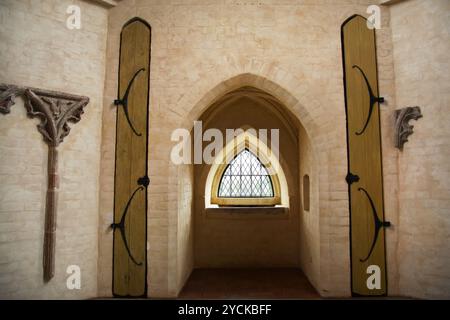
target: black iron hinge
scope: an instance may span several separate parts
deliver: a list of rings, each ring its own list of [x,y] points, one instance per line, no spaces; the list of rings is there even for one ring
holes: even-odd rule
[[[361,178],[357,175],[355,175],[350,172],[349,171],[345,179],[348,185],[350,185],[355,182],[358,182],[360,179]]]
[[[138,185],[139,185],[143,186],[147,188],[150,182],[150,180],[148,176],[146,175],[142,177],[140,177],[137,181]]]

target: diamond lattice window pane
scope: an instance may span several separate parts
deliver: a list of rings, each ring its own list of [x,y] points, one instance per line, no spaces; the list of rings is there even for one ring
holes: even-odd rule
[[[252,160],[251,166],[251,170],[253,175],[260,175],[262,173],[261,168],[261,164],[256,157],[253,157]]]
[[[232,168],[231,166],[227,166],[227,167],[223,175],[224,176],[228,176],[232,175],[232,171],[231,173]]]
[[[239,197],[241,193],[240,182],[240,176],[231,176],[231,196],[234,197]]]
[[[262,176],[262,185],[261,196],[265,197],[269,197],[273,196],[273,194],[272,185],[269,177],[267,176]]]
[[[274,195],[272,183],[270,176],[266,168],[254,154],[247,149],[244,149],[231,161],[225,170],[220,183],[218,195],[220,197],[229,197],[246,198],[253,197],[257,198],[264,197],[273,197]]]
[[[223,176],[221,182],[219,190],[219,197],[228,197],[230,196],[231,188],[231,177],[229,176]]]
[[[235,158],[230,164],[233,163],[233,165],[229,165],[229,168],[228,166],[230,173],[228,174],[232,175],[236,175],[236,176],[240,175],[240,167],[241,169],[240,162],[241,162],[240,158],[236,157]]]
[[[248,176],[241,176],[241,191],[240,196],[245,197],[249,197],[252,195],[252,191],[251,176],[247,175]]]
[[[261,195],[261,176],[252,176],[252,197],[260,197]]]
[[[260,169],[260,175],[263,176],[269,176],[269,174],[267,169],[261,162]]]

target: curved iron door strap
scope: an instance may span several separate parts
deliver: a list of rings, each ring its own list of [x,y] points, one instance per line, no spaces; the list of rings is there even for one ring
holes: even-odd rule
[[[373,251],[378,238],[380,229],[383,227],[390,227],[390,224],[391,225],[389,221],[381,221],[378,217],[376,209],[374,204],[370,196],[367,191],[363,188],[359,187],[361,188],[358,188],[358,191],[363,191],[367,197],[370,203],[372,210],[374,220],[374,224],[375,228],[374,237],[368,254],[365,259],[360,259],[360,262],[364,262],[368,260],[371,255]]]
[[[117,227],[120,231],[121,236],[123,240],[125,247],[130,258],[135,264],[139,266],[142,265],[142,261],[138,263],[131,253],[126,236],[125,229],[125,219],[128,212],[129,207],[136,193],[141,190],[144,190],[144,186],[140,185],[132,194],[126,205],[119,223],[113,223],[112,222],[111,227],[114,231]]]
[[[368,91],[370,99],[370,103],[369,112],[366,121],[362,130],[358,132],[355,132],[356,135],[361,135],[366,129],[370,121],[373,110],[373,108],[376,102],[381,103],[385,102],[384,101],[384,97],[377,97],[375,96],[368,80],[365,74],[362,69],[358,66],[354,64],[352,68],[355,68],[359,70],[363,77],[367,86]]]
[[[114,100],[114,105],[119,106],[117,105],[122,105],[128,123],[135,135],[140,136],[141,136],[141,133],[138,133],[134,127],[129,116],[128,105],[128,98],[133,82],[140,72],[145,71],[145,68],[141,68],[135,73],[130,81],[122,99],[118,98],[119,99]]]

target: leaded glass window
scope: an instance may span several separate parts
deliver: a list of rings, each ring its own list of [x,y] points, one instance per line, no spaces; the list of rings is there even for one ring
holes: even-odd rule
[[[247,149],[244,149],[228,164],[221,178],[218,193],[218,197],[227,198],[261,198],[274,197],[274,192],[271,178],[266,168],[254,154]]]

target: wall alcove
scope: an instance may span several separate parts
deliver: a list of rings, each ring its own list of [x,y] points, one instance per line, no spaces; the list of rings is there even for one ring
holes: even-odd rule
[[[305,236],[309,233],[301,230],[304,226],[301,220],[300,178],[311,164],[310,156],[302,145],[308,145],[307,137],[301,124],[275,97],[257,88],[244,86],[228,93],[216,100],[199,118],[204,132],[210,128],[218,128],[226,138],[226,129],[242,129],[243,133],[238,134],[232,142],[237,148],[235,155],[246,148],[258,155],[258,146],[264,145],[272,156],[265,160],[278,169],[273,176],[279,185],[280,201],[268,205],[253,203],[240,205],[219,205],[215,204],[218,179],[217,174],[221,174],[231,158],[224,156],[227,146],[215,156],[225,158],[226,163],[198,164],[193,166],[194,190],[194,268],[277,268],[282,267],[301,268],[301,235]],[[270,148],[272,140],[269,129],[279,129],[279,157],[273,157]],[[267,140],[265,144],[254,135],[260,129],[268,129]],[[204,149],[210,142],[203,142]],[[263,151],[260,156],[266,158]]]

